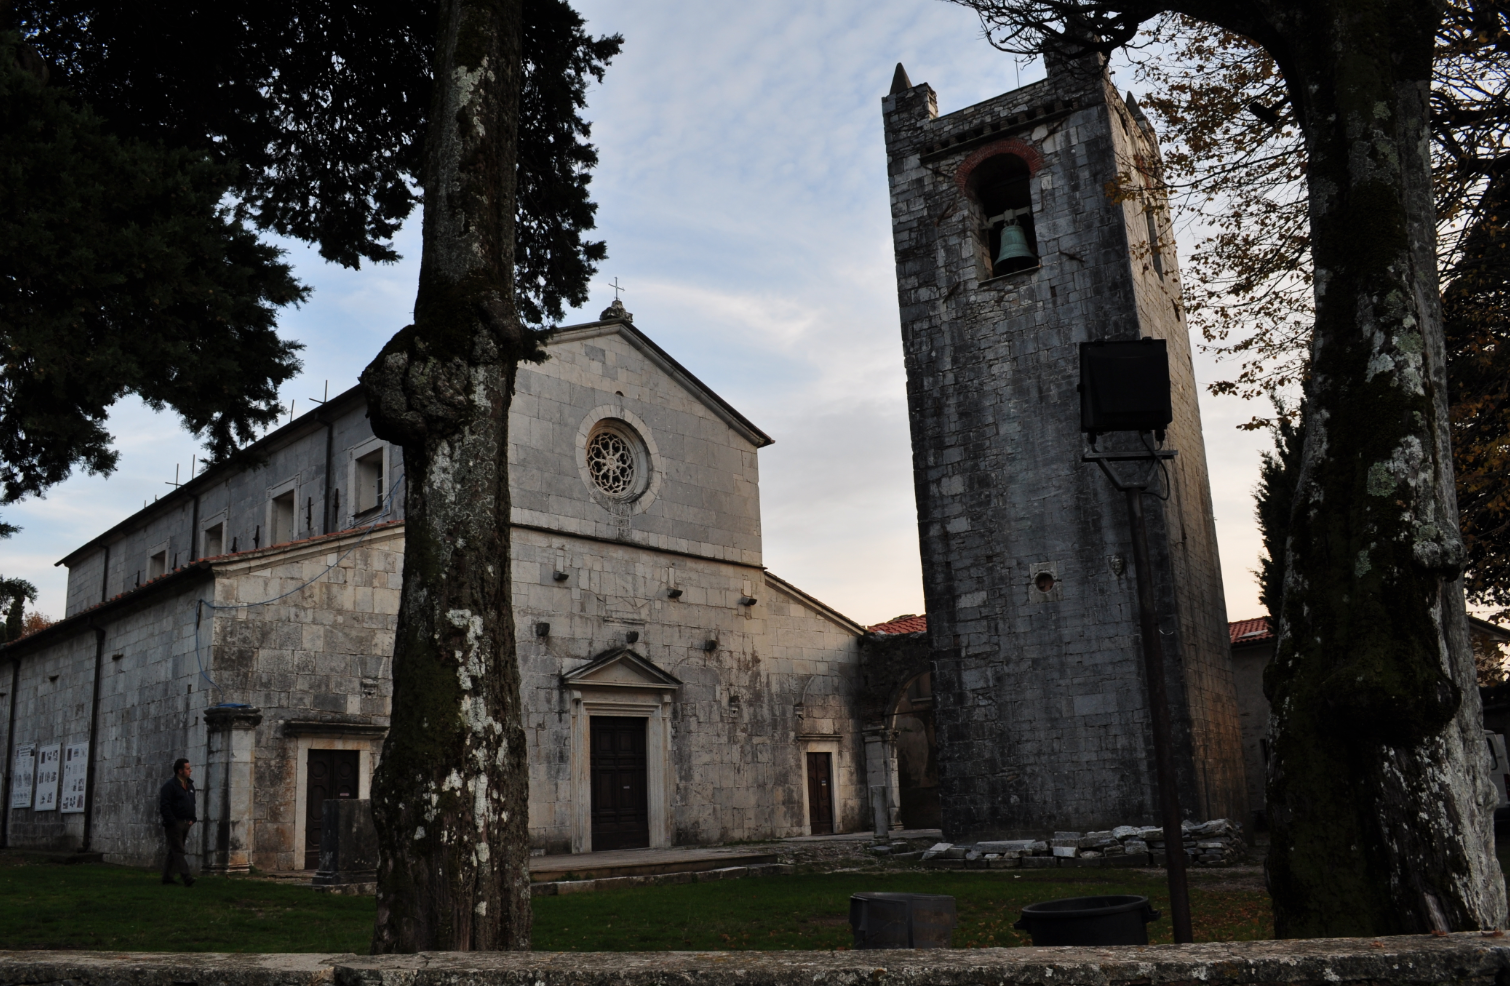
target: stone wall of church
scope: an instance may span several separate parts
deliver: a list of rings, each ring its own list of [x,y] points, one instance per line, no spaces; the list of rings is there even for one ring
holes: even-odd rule
[[[666,840],[703,843],[807,833],[806,753],[829,753],[838,830],[857,828],[865,818],[852,707],[860,628],[780,580],[768,580],[761,566],[757,449],[771,440],[635,330],[625,316],[560,330],[548,341],[549,361],[521,369],[510,420],[514,537],[512,571],[525,716],[531,744],[531,831],[537,849],[582,849],[588,753],[574,750],[573,706],[561,677],[623,645],[680,681],[665,697]],[[309,751],[346,750],[359,754],[362,796],[380,753],[391,697],[390,665],[402,570],[402,528],[350,529],[375,515],[355,512],[356,457],[381,453],[385,486],[402,478],[401,454],[372,436],[359,391],[351,391],[256,442],[254,459],[213,468],[69,555],[69,617],[52,635],[4,651],[21,657],[21,736],[74,735],[91,702],[95,622],[124,654],[101,685],[103,735],[116,737],[97,769],[115,779],[95,788],[96,845],[117,862],[146,862],[160,851],[150,798],[175,756],[205,762],[204,707],[216,701],[254,706],[252,818],[236,821],[250,837],[251,865],[275,871],[304,867]],[[590,436],[607,420],[643,441],[635,496],[608,497],[589,474],[585,452]],[[16,816],[15,836],[31,846],[77,841],[79,823]],[[273,540],[273,499],[291,493],[297,506],[294,538]],[[197,664],[193,631],[199,594],[210,592],[220,608],[201,619]],[[223,553],[205,562],[204,530],[224,523]],[[169,573],[152,581],[146,559],[161,549]]]
[[[510,468],[514,523],[758,567],[761,563],[757,446],[767,440],[718,412],[674,376],[683,371],[622,335],[618,321],[562,329],[550,339],[548,361],[520,371],[510,417]],[[648,488],[630,500],[604,496],[588,475],[584,448],[594,427],[609,418],[625,421],[647,445]]]
[[[403,528],[395,526],[337,536],[249,557],[238,557],[215,565],[217,604],[231,608],[216,611],[213,672],[222,701],[247,704],[262,710],[262,720],[255,730],[253,778],[252,865],[269,870],[304,869],[307,762],[310,749],[357,750],[363,790],[378,759],[391,704],[391,660],[402,579]],[[294,594],[268,605],[249,605],[290,593]]]
[[[353,391],[338,397],[314,414],[306,415],[261,439],[250,451],[249,463],[228,464],[207,471],[155,502],[64,560],[70,570],[65,614],[72,615],[150,580],[150,555],[163,551],[168,571],[210,553],[203,532],[213,525],[222,524],[221,552],[258,550],[273,545],[272,497],[293,493],[295,529],[277,539],[285,542],[317,536],[369,521],[374,511],[357,516],[355,457],[379,449],[385,454],[386,486],[402,474],[402,450],[373,438],[361,393]],[[392,518],[402,518],[402,493],[395,497]],[[108,576],[102,585],[102,572],[108,563]]]
[[[90,849],[104,853],[107,861],[145,866],[161,859],[163,842],[156,798],[177,756],[189,757],[200,768],[205,747],[203,708],[217,700],[201,673],[195,645],[195,616],[199,601],[210,596],[209,572],[188,571],[128,604],[104,611],[94,622],[65,627],[22,648],[8,649],[13,665],[0,668],[0,688],[9,692],[12,672],[16,675],[14,745],[85,744],[90,740],[96,658],[99,654],[99,707],[93,747],[94,777],[92,800],[85,806],[91,817]],[[85,815],[20,808],[9,810],[9,846],[74,851],[83,845]],[[0,701],[0,709],[12,709],[9,697]],[[208,650],[207,632],[200,639]]]
[[[1155,336],[1169,340],[1176,415],[1168,443],[1179,450],[1169,502],[1145,497],[1178,733],[1176,740],[1181,802],[1190,814],[1237,817],[1242,803],[1242,765],[1225,639],[1225,619],[1196,398],[1172,244],[1161,244],[1162,277],[1154,268],[1142,204],[1113,201],[1106,188],[1136,158],[1156,164],[1158,151],[1101,73],[1055,63],[1048,79],[942,117],[926,84],[895,92],[883,101],[924,579],[933,660],[943,818],[947,838],[1106,827],[1126,819],[1154,820],[1157,808],[1126,503],[1095,467],[1081,462],[1078,403],[1078,342]],[[1040,268],[993,277],[981,234],[986,218],[965,190],[972,168],[996,154],[1015,154],[1028,165]]]
[[[840,831],[858,827],[863,813],[855,752],[858,735],[850,692],[857,675],[858,632],[788,589],[769,584],[760,569],[531,530],[515,531],[513,582],[530,751],[531,831],[534,846],[553,852],[571,851],[584,791],[573,786],[571,701],[561,679],[605,652],[626,646],[681,681],[671,709],[671,825],[678,845],[806,834],[803,752],[832,740]]]

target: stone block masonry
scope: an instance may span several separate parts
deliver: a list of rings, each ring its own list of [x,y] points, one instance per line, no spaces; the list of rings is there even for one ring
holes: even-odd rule
[[[1099,339],[1161,338],[1168,342],[1174,409],[1167,444],[1179,451],[1161,481],[1167,499],[1146,498],[1157,600],[1174,724],[1179,796],[1189,818],[1244,817],[1244,775],[1216,540],[1194,374],[1167,209],[1158,195],[1119,201],[1107,186],[1156,178],[1160,153],[1151,127],[1136,106],[1122,101],[1099,66],[1050,63],[1048,79],[941,117],[931,88],[899,81],[883,105],[923,572],[931,648],[943,827],[951,841],[1156,822],[1157,800],[1125,500],[1093,466],[1083,463],[1078,408],[1078,343]],[[1032,223],[1038,266],[998,274],[991,254],[1004,174],[1014,183],[1019,223]],[[1102,448],[1136,445],[1129,434],[1102,439]]]
[[[228,954],[0,951],[0,984],[92,986],[544,986],[808,986],[820,982],[828,986],[1135,986],[1291,986],[1495,984],[1510,976],[1510,950],[1505,939],[1468,934],[1370,939],[1326,939],[1147,946],[808,952],[788,951],[591,953],[485,952],[376,956],[301,954]]]

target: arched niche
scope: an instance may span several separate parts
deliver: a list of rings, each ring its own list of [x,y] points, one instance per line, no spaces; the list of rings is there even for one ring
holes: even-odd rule
[[[911,678],[900,690],[890,716],[900,819],[905,829],[940,828],[941,815],[931,673],[925,672]]]
[[[965,184],[965,191],[978,211],[980,219],[979,235],[985,251],[984,259],[990,278],[1039,267],[1038,248],[1031,199],[1031,167],[1027,160],[1014,153],[996,153],[982,160],[971,169]],[[1029,254],[1000,260],[1004,231],[1014,224],[1022,229]]]

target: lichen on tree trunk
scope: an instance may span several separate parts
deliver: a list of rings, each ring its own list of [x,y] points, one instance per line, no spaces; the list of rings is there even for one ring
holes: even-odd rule
[[[1304,451],[1290,529],[1286,582],[1277,653],[1264,678],[1272,708],[1268,800],[1272,830],[1268,877],[1280,937],[1371,935],[1502,927],[1506,916],[1505,888],[1493,851],[1493,790],[1486,773],[1480,709],[1459,573],[1462,560],[1451,462],[1428,141],[1428,96],[1437,12],[1430,0],[1332,0],[1301,4],[1252,4],[1270,12],[1252,32],[1280,62],[1307,145],[1316,310]]]
[[[517,362],[538,357],[538,340],[520,326],[514,307],[515,140],[520,76],[519,0],[442,0],[426,144],[423,250],[414,321],[390,341],[361,377],[375,434],[404,447],[406,538],[403,586],[394,651],[391,725],[371,791],[381,853],[374,951],[527,949],[530,925],[527,829],[527,760],[510,594],[510,506],[507,453],[507,419]]]

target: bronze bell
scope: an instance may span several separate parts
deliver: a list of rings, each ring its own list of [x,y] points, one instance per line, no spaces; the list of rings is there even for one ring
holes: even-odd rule
[[[998,265],[1008,261],[1026,258],[1036,260],[1036,256],[1029,247],[1024,228],[1013,221],[1001,229],[1000,247],[994,263]]]

